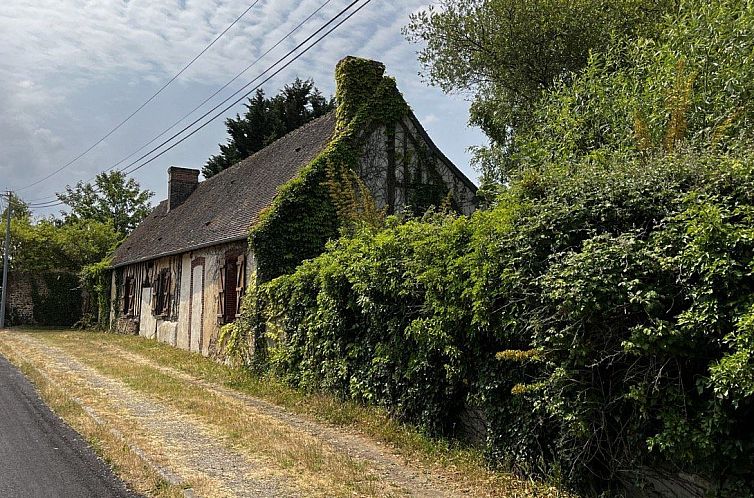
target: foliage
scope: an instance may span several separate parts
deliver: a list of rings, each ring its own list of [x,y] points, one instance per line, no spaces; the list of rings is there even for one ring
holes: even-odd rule
[[[490,188],[489,209],[465,218],[440,213],[406,221],[391,217],[378,224],[355,224],[321,254],[285,276],[297,262],[291,257],[278,277],[264,268],[248,325],[267,322],[264,364],[294,385],[380,406],[435,433],[452,431],[460,423],[463,406],[481,408],[489,425],[487,447],[491,460],[528,473],[548,473],[589,494],[623,492],[635,485],[650,486],[648,474],[675,481],[689,474],[700,476],[708,495],[754,496],[754,246],[754,156],[751,152],[754,8],[750,2],[686,0],[645,25],[629,14],[624,31],[586,21],[585,32],[598,25],[609,38],[575,38],[584,59],[542,84],[525,120],[515,124],[515,143],[504,143],[511,121],[511,98],[488,86],[490,102],[500,106],[502,141],[484,157],[496,168],[516,167],[510,183]],[[509,13],[525,12],[532,19],[513,18],[522,26],[542,19],[519,3],[452,2],[423,22],[452,31],[449,18],[465,29],[473,25],[480,35],[509,37],[483,15],[507,4]],[[449,89],[468,84],[477,73],[465,73],[465,53],[456,49],[460,62],[447,58]],[[348,165],[348,149],[336,140],[319,161],[334,157]],[[565,9],[552,22],[595,4],[612,12],[607,4],[556,3]],[[344,107],[338,114],[358,123],[359,109]],[[642,11],[643,2],[612,4]],[[445,40],[427,50],[449,50]],[[362,81],[373,80],[368,67]],[[337,128],[347,134],[348,121]]]
[[[519,131],[516,150],[510,153],[518,171],[553,163],[565,164],[583,157],[596,157],[608,150],[641,156],[667,152],[682,146],[691,146],[698,150],[725,150],[735,147],[749,147],[754,112],[750,97],[754,91],[754,65],[751,58],[754,28],[754,5],[736,0],[709,2],[694,1],[681,2],[676,16],[666,18],[653,37],[634,40],[618,40],[603,52],[593,54],[583,72],[572,80],[561,81],[554,90],[545,96],[533,113],[530,126]],[[487,158],[495,163],[503,160],[494,154]]]
[[[150,211],[149,200],[153,195],[152,191],[142,190],[137,182],[120,171],[115,170],[109,173],[104,172],[97,175],[94,184],[80,182],[73,188],[67,185],[65,193],[57,194],[59,199],[70,207],[70,212],[65,213],[64,220],[69,223],[84,220],[90,220],[105,224],[111,224],[117,233],[122,237],[128,235]]]
[[[247,110],[243,117],[228,118],[225,123],[230,136],[226,144],[220,144],[220,154],[211,156],[202,169],[203,175],[208,178],[244,159],[281,137],[305,124],[311,120],[325,114],[333,109],[335,105],[333,99],[326,99],[314,85],[312,80],[303,81],[297,78],[293,83],[284,86],[277,96],[268,99],[260,88],[246,105]]]
[[[321,253],[327,241],[337,237],[340,229],[358,220],[368,219],[373,223],[380,223],[381,217],[365,189],[354,174],[359,168],[359,159],[363,141],[370,135],[363,130],[371,131],[382,125],[394,125],[407,114],[408,107],[391,78],[383,77],[384,65],[367,60],[351,57],[340,62],[336,71],[339,103],[335,135],[325,149],[293,179],[282,186],[273,201],[250,232],[249,243],[257,260],[257,277],[261,283],[293,271],[300,263]]]
[[[36,324],[41,325],[72,326],[80,320],[82,309],[82,296],[76,274],[67,272],[46,272],[40,275],[28,274],[31,284],[31,293],[33,308],[33,317]],[[39,287],[40,282],[44,284],[44,289]]]
[[[79,279],[81,287],[85,290],[89,300],[89,305],[86,309],[86,313],[81,322],[82,326],[88,328],[96,327],[105,328],[109,322],[111,288],[111,273],[110,268],[111,262],[109,256],[97,262],[83,266],[79,274]]]
[[[120,238],[111,225],[91,220],[72,220],[66,224],[54,219],[43,219],[34,221],[30,218],[13,219],[11,225],[11,246],[10,250],[11,268],[17,271],[66,271],[77,273],[83,266],[100,261],[114,248]]]
[[[16,196],[11,196],[11,208],[12,206],[11,217],[12,219],[21,220],[29,220],[31,217],[31,212],[27,204],[22,200]],[[7,219],[7,205],[2,211],[1,218],[3,223],[5,223]]]
[[[35,245],[36,249],[48,250],[36,259],[39,269],[58,267],[60,258],[66,258],[65,267],[78,274],[79,281],[87,299],[82,326],[105,326],[109,320],[110,283],[109,255],[115,248],[141,221],[150,211],[149,199],[155,194],[148,190],[142,190],[135,180],[116,170],[109,173],[97,174],[94,184],[79,182],[75,188],[66,187],[66,192],[58,195],[59,199],[70,207],[70,211],[64,214],[63,220],[42,220],[30,227],[31,233],[42,234],[42,240],[53,240],[59,243],[51,245]],[[61,256],[56,260],[49,251],[56,251]]]
[[[410,40],[423,44],[418,58],[429,81],[447,91],[470,92],[473,96],[470,122],[481,127],[491,141],[492,149],[479,148],[477,158],[485,178],[500,181],[506,180],[508,164],[489,160],[488,154],[494,150],[502,153],[495,159],[505,158],[514,147],[516,135],[520,129],[528,127],[532,113],[541,98],[563,77],[567,81],[586,66],[590,52],[601,52],[615,40],[654,35],[656,24],[677,7],[675,0],[624,0],[618,1],[584,0],[579,1],[547,0],[528,1],[514,0],[443,0],[439,4],[413,14],[404,32]]]
[[[682,155],[654,160],[643,168],[618,156],[603,164],[585,163],[567,180],[557,170],[532,175],[505,194],[495,209],[466,218],[437,214],[403,223],[391,217],[383,230],[366,226],[328,245],[326,253],[301,265],[296,272],[266,283],[259,289],[271,344],[267,352],[269,367],[295,386],[331,391],[343,397],[386,407],[392,414],[438,433],[453,429],[467,401],[482,408],[489,422],[489,454],[499,461],[510,461],[523,470],[559,472],[572,484],[595,489],[640,479],[642,465],[668,472],[697,472],[721,488],[734,482],[752,484],[754,433],[746,423],[752,415],[751,304],[754,300],[754,219],[754,157]]]

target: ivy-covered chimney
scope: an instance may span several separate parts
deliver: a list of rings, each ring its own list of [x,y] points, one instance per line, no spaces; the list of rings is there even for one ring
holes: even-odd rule
[[[377,61],[370,60],[351,56],[347,56],[337,63],[335,75],[336,81],[336,99],[338,103],[337,115],[338,121],[338,126],[343,126],[351,120],[359,110],[375,92],[382,81],[385,70],[385,65]]]
[[[168,211],[174,209],[184,202],[198,186],[198,182],[199,170],[177,167],[170,167],[168,170]]]

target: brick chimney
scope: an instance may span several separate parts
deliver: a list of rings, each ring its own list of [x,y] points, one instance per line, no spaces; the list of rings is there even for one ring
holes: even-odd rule
[[[177,167],[173,166],[168,169],[168,211],[174,209],[184,202],[193,192],[198,185],[199,170]]]

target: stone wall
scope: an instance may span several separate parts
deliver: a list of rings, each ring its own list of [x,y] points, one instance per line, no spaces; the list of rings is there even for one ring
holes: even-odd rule
[[[8,295],[6,315],[10,326],[25,325],[72,326],[81,319],[83,310],[83,299],[77,276],[66,272],[10,272],[8,282]]]

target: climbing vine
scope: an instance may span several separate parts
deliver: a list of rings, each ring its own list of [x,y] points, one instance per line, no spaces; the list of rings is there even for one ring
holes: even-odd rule
[[[358,175],[362,153],[365,143],[374,132],[382,127],[393,128],[408,116],[410,109],[397,88],[393,78],[383,76],[384,64],[348,56],[336,68],[337,100],[335,135],[324,151],[291,180],[282,186],[273,202],[250,232],[249,243],[257,260],[257,278],[261,284],[278,276],[290,273],[303,261],[316,256],[322,252],[327,241],[337,237],[340,229],[355,222],[378,224],[384,216],[376,206],[367,187]],[[432,204],[439,205],[447,193],[447,188],[438,188],[439,182],[434,180],[430,186],[409,184],[418,194],[410,196],[410,200],[419,199],[425,208]],[[430,172],[428,177],[439,177],[425,153],[420,155],[422,165]]]
[[[86,327],[92,327],[107,328],[109,323],[110,301],[110,296],[111,258],[106,258],[99,262],[84,266],[79,273],[79,279],[81,287],[88,296],[89,301],[89,305],[82,319],[82,325]]]
[[[295,177],[280,187],[278,194],[249,233],[249,245],[256,259],[256,283],[263,284],[283,275],[292,273],[301,263],[322,253],[327,242],[336,238],[345,230],[360,225],[379,226],[384,222],[386,210],[379,208],[368,187],[359,174],[364,147],[371,136],[380,129],[392,130],[409,116],[410,109],[400,93],[393,78],[383,76],[385,68],[381,63],[348,56],[336,67],[337,99],[335,134],[323,151]],[[263,306],[255,285],[251,285],[244,299],[242,317],[236,324],[222,328],[219,339],[223,350],[245,364],[263,359],[266,344]],[[423,210],[432,205],[441,205],[449,193],[434,167],[434,160],[425,148],[417,147],[417,168],[425,168],[432,185],[420,185],[421,175],[415,172],[405,178],[408,203],[418,202]],[[254,355],[249,355],[249,348],[255,348]],[[403,161],[412,161],[408,156]]]

